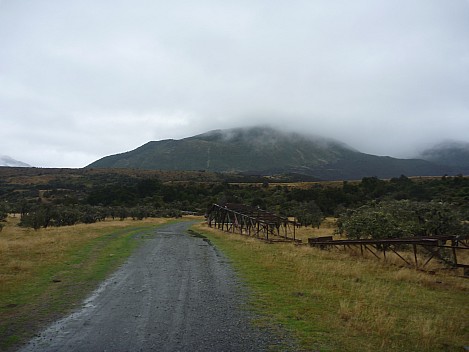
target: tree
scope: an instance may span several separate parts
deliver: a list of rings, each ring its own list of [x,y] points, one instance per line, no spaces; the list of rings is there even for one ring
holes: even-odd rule
[[[352,239],[368,238],[372,239],[423,236],[457,235],[464,234],[464,227],[460,213],[449,204],[440,202],[419,202],[404,200],[399,201],[393,201],[373,202],[355,209],[350,209],[340,215],[338,219],[338,233],[343,234]]]
[[[36,208],[28,212],[21,215],[21,217],[19,225],[23,227],[31,227],[37,230],[42,227],[47,227],[47,225],[45,226],[46,221],[45,216],[45,212],[43,208],[41,207],[36,207]]]
[[[300,223],[304,226],[315,226],[319,228],[320,225],[324,219],[324,215],[319,207],[314,200],[309,202],[299,204],[299,205],[295,212],[295,216]]]
[[[4,226],[4,223],[2,222],[5,222],[8,215],[7,206],[4,204],[0,204],[0,232],[1,232]]]
[[[262,209],[266,209],[267,208],[265,199],[260,197],[256,197],[253,199],[252,200],[250,205],[254,207],[258,207]]]
[[[0,220],[5,220],[7,217],[9,208],[7,203],[6,202],[4,203],[0,203]]]
[[[70,226],[75,224],[79,222],[81,215],[81,211],[78,209],[73,207],[59,206],[60,207],[56,207],[54,214],[53,223],[54,226]]]

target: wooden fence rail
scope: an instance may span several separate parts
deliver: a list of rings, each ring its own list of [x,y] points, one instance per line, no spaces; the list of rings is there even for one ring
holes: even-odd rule
[[[459,257],[458,253],[469,250],[467,241],[469,236],[449,236],[427,237],[398,238],[394,239],[381,239],[333,240],[331,235],[327,237],[309,238],[307,243],[311,246],[323,249],[334,247],[347,249],[352,247],[359,248],[361,254],[370,253],[376,258],[387,260],[387,254],[391,253],[395,255],[408,265],[413,265],[417,268],[424,268],[432,260],[436,260],[448,266],[455,268],[463,268],[464,272],[464,276],[469,276],[469,263],[459,261]],[[412,253],[412,259],[406,258],[406,253]]]
[[[296,223],[288,219],[266,211],[259,208],[240,204],[228,203],[224,205],[213,204],[207,213],[207,221],[209,226],[217,228],[227,232],[231,232],[254,237],[271,242],[280,241],[292,241],[301,242],[296,239],[295,232]]]

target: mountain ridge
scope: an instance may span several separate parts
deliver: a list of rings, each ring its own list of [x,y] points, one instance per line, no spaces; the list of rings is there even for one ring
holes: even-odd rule
[[[16,160],[6,155],[0,155],[0,166],[11,167],[30,167],[32,166],[28,164],[21,161]]]
[[[149,142],[131,151],[104,157],[87,166],[87,168],[127,168],[173,170],[204,170],[208,171],[268,175],[294,173],[325,180],[358,179],[369,176],[384,178],[397,177],[401,175],[412,176],[437,176],[450,173],[450,169],[421,159],[399,159],[386,156],[378,156],[362,153],[342,142],[312,135],[281,131],[268,127],[263,126],[248,128],[238,128],[226,130],[214,130],[178,140],[170,139]]]
[[[435,146],[424,150],[418,157],[424,160],[443,165],[462,168],[468,172],[469,172],[469,143],[458,141],[448,140],[435,145]]]

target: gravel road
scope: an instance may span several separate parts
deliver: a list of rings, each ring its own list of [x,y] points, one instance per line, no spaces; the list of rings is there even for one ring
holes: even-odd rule
[[[191,223],[181,222],[158,228],[135,252],[126,263],[99,287],[84,303],[80,310],[56,322],[22,348],[22,352],[41,351],[213,351],[266,351],[269,345],[278,343],[269,332],[260,330],[252,326],[250,313],[242,308],[246,301],[245,292],[225,257],[204,238],[192,236],[186,232]]]

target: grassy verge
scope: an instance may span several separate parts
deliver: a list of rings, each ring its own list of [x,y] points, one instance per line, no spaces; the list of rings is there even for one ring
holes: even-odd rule
[[[266,317],[261,323],[280,323],[296,337],[305,351],[463,351],[465,346],[469,345],[468,304],[469,283],[467,279],[437,273],[432,275],[411,269],[389,266],[377,261],[355,258],[344,253],[323,251],[305,246],[295,246],[291,244],[268,244],[242,236],[224,233],[202,224],[195,226],[195,230],[204,234],[232,260],[235,267],[254,292],[252,306]]]
[[[134,238],[143,236],[157,225],[167,222],[167,220],[154,219],[143,221],[107,221],[95,224],[43,229],[36,231],[29,229],[23,229],[16,226],[17,219],[11,217],[7,225],[0,234],[0,350],[8,350],[27,340],[41,327],[70,311],[112,271],[126,259],[140,242]]]

